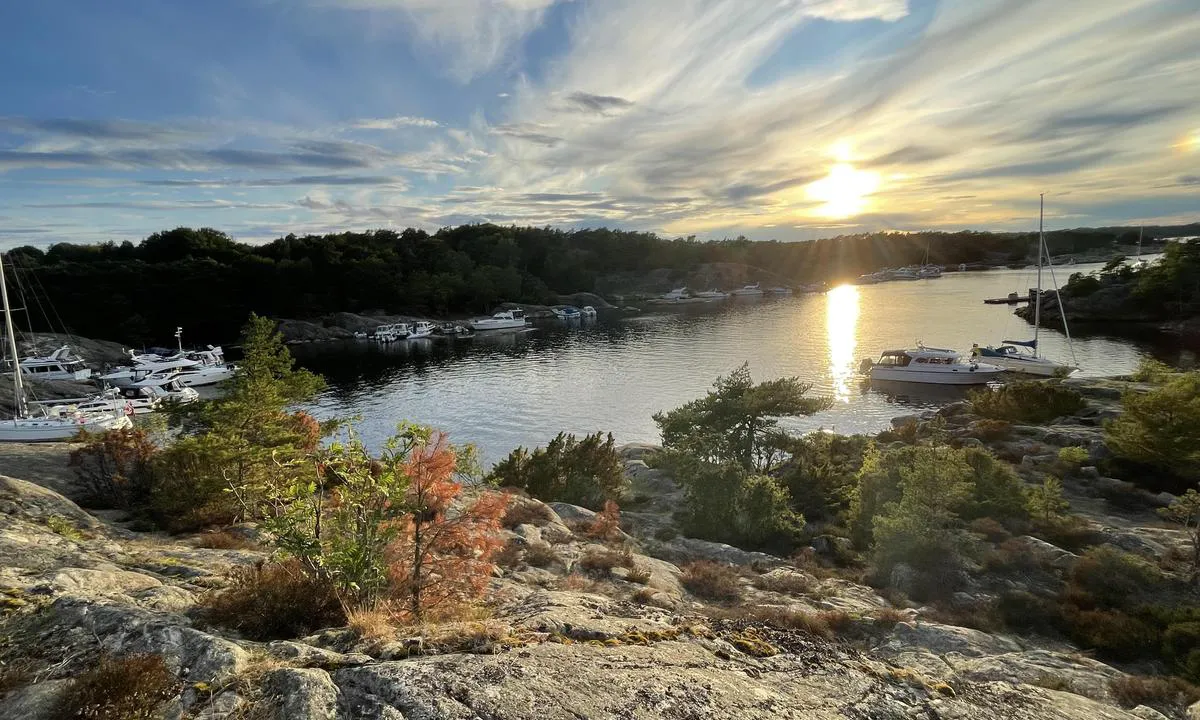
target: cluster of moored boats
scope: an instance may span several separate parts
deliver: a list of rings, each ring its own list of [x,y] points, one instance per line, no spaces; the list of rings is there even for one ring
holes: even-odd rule
[[[873,273],[861,275],[854,284],[874,284],[892,281],[910,281],[941,278],[944,268],[938,265],[924,264],[895,268],[885,268]]]
[[[686,287],[676,288],[657,298],[649,300],[649,304],[661,305],[666,304],[695,304],[719,302],[733,298],[751,298],[769,296],[789,296],[798,291],[804,293],[819,292],[825,288],[823,284],[804,285],[794,289],[790,287],[782,286],[767,288],[761,288],[761,282],[728,291],[712,289],[704,291],[693,291]]]
[[[438,324],[426,321],[393,323],[378,326],[372,333],[358,332],[355,337],[362,339],[372,339],[381,343],[390,343],[426,339],[437,337],[458,338],[472,337],[473,333],[500,330],[513,330],[527,328],[530,324],[524,309],[515,308],[497,312],[490,316],[472,319],[463,324],[450,322]],[[569,322],[596,318],[598,314],[594,307],[557,306],[550,309],[555,318]]]

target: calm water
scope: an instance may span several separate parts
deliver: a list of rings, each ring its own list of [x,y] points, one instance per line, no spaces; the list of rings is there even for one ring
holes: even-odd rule
[[[716,378],[747,361],[756,380],[795,375],[836,400],[831,410],[789,424],[797,432],[822,427],[844,432],[870,432],[886,427],[892,417],[939,405],[956,397],[956,390],[931,390],[913,386],[863,388],[856,373],[859,362],[885,349],[924,344],[968,351],[973,342],[985,344],[1032,337],[1032,327],[1012,314],[1012,306],[986,306],[981,301],[1035,285],[1031,271],[1000,270],[983,273],[952,273],[936,280],[839,287],[825,294],[731,301],[720,306],[686,306],[669,310],[649,309],[640,315],[602,316],[599,321],[574,328],[548,323],[531,332],[487,336],[451,343],[425,340],[382,347],[370,342],[298,348],[302,364],[326,375],[330,386],[314,407],[318,416],[361,416],[360,431],[367,443],[376,444],[402,419],[446,429],[456,442],[476,442],[487,462],[495,462],[516,446],[543,444],[558,432],[611,431],[619,442],[659,440],[651,415],[701,396]],[[1149,344],[1107,337],[1076,337],[1073,344],[1080,376],[1126,373],[1155,350]],[[1042,329],[1042,353],[1059,360],[1071,360],[1071,349],[1061,332]]]

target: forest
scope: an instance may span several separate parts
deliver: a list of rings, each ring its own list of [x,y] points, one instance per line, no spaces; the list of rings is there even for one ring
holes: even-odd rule
[[[560,292],[620,292],[619,278],[665,268],[681,274],[706,263],[735,263],[769,270],[776,282],[838,281],[883,267],[931,261],[940,264],[1019,262],[1030,255],[1035,237],[1033,233],[935,232],[858,234],[806,242],[751,241],[743,237],[718,241],[661,237],[653,233],[604,229],[569,230],[477,224],[441,229],[433,234],[415,228],[283,237],[259,246],[238,242],[219,230],[180,228],[154,233],[139,243],[55,244],[45,250],[27,245],[7,252],[11,275],[33,330],[52,330],[137,344],[168,343],[178,325],[192,338],[213,343],[231,340],[250,311],[273,317],[312,319],[337,311],[408,313],[441,316],[488,313],[499,302],[553,303]],[[1137,231],[1127,227],[1054,231],[1046,235],[1052,253],[1076,252],[1136,241]],[[1149,238],[1200,234],[1200,224],[1147,229]]]

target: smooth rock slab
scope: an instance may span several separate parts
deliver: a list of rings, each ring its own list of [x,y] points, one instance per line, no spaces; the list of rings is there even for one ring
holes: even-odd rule
[[[325,670],[310,668],[304,669],[284,668],[268,674],[265,684],[274,715],[279,720],[333,720],[337,717],[340,692]]]

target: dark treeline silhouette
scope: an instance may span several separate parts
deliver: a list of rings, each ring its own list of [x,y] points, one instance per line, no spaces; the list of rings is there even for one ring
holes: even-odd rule
[[[263,245],[240,244],[218,230],[181,228],[153,234],[140,243],[54,244],[44,251],[27,245],[8,252],[21,291],[38,297],[26,298],[35,330],[66,330],[80,335],[139,343],[168,342],[177,324],[186,327],[189,337],[213,342],[232,339],[250,311],[275,317],[316,318],[332,312],[376,310],[444,315],[487,312],[499,302],[552,303],[558,293],[615,289],[605,278],[666,268],[684,273],[706,263],[736,263],[769,270],[773,282],[836,281],[884,267],[920,263],[928,253],[930,262],[945,264],[1016,261],[1029,256],[1035,236],[1031,233],[939,232],[863,234],[806,242],[732,240],[701,242],[692,237],[668,239],[650,233],[603,229],[573,230],[481,224],[446,228],[432,234],[415,229],[284,237]],[[1136,240],[1137,229],[1107,228],[1060,231],[1047,234],[1052,252],[1078,252]],[[1200,225],[1147,229],[1149,238],[1200,233]],[[39,311],[38,301],[49,300],[48,311]]]

